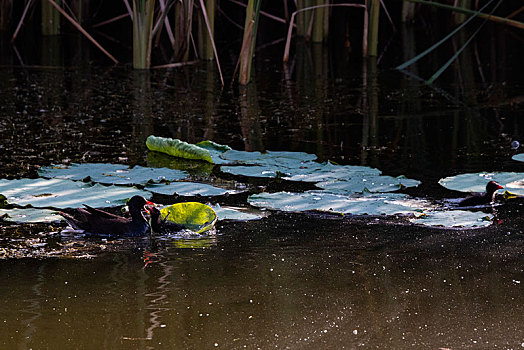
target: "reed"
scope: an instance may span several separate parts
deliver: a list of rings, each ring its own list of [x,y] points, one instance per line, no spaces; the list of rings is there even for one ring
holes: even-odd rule
[[[328,5],[330,0],[317,0],[316,3],[317,6],[321,6],[314,10],[314,17],[313,24],[312,37],[311,38],[312,42],[323,42],[327,40],[328,32],[327,34],[325,22],[326,21],[325,14],[329,14],[328,8],[320,5]]]
[[[467,9],[469,9],[471,6],[471,0],[457,0],[456,3],[456,7]],[[465,21],[467,17],[464,13],[456,12],[458,13],[454,13],[454,19],[456,23],[461,23]]]
[[[260,8],[262,0],[249,0],[246,10],[245,28],[244,31],[243,42],[239,59],[240,68],[239,77],[239,82],[241,85],[245,85],[249,83],[251,79],[251,72],[253,56],[256,42],[256,38]]]
[[[60,14],[50,2],[46,0],[42,0],[41,20],[42,28],[42,35],[56,35],[60,34]],[[57,1],[57,5],[61,6],[62,1]]]
[[[401,21],[404,22],[410,22],[414,20],[415,12],[415,5],[414,3],[406,2],[406,1],[402,3],[402,8]]]
[[[152,35],[154,10],[155,0],[133,0],[133,67],[136,69],[149,69],[151,65],[151,57]]]
[[[189,60],[189,54],[191,45],[191,37],[192,21],[194,4],[194,0],[182,0],[175,2],[175,19],[174,42],[173,48],[174,50],[174,60],[177,62],[185,62]]]
[[[9,21],[12,15],[13,0],[0,0],[0,31],[6,31],[9,27]]]
[[[368,55],[374,57],[378,56],[377,55],[379,25],[380,4],[380,0],[370,0],[368,4],[369,4],[369,21],[368,44]]]
[[[211,40],[214,36],[214,27],[216,8],[215,4],[215,0],[205,0],[205,8],[201,10],[206,12],[210,28],[211,33],[209,35],[207,28],[205,19],[203,13],[198,18],[198,44],[199,54],[202,59],[207,60],[212,60],[214,56],[213,46]]]

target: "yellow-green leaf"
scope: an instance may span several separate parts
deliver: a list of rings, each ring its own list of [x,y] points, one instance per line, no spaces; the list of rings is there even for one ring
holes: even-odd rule
[[[162,219],[167,216],[167,220],[174,222],[187,228],[197,233],[202,233],[211,229],[212,229],[217,220],[217,216],[214,210],[210,207],[204,204],[197,202],[186,202],[182,203],[177,203],[161,209]]]
[[[210,154],[208,150],[186,142],[176,139],[158,137],[151,135],[146,139],[146,145],[149,150],[165,153],[172,156],[188,159],[208,161],[210,163],[214,163]]]

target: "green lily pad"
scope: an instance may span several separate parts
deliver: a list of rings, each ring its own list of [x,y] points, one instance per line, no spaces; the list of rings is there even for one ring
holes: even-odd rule
[[[270,178],[285,177],[290,175],[288,168],[282,168],[278,169],[274,166],[266,165],[261,165],[247,166],[241,165],[243,166],[222,166],[221,169],[222,172],[227,173],[234,175],[252,177],[266,178]]]
[[[74,163],[70,165],[54,165],[43,167],[39,171],[39,175],[45,178],[56,178],[74,180],[82,180],[88,177],[94,182],[106,184],[112,184],[133,185],[140,184],[144,185],[149,182],[158,182],[165,180],[171,181],[184,179],[188,176],[187,172],[165,168],[154,168],[138,166],[131,168],[123,165],[100,163],[86,163],[78,164]]]
[[[194,196],[198,195],[205,196],[218,196],[228,194],[233,194],[238,192],[234,190],[228,190],[216,187],[206,184],[191,182],[173,182],[168,184],[151,184],[146,186],[145,190],[155,193],[167,195],[172,195],[176,194],[180,196]]]
[[[210,151],[215,151],[221,153],[231,150],[232,150],[232,148],[226,145],[222,145],[209,140],[205,140],[197,143],[196,146],[206,149]]]
[[[431,207],[430,203],[424,200],[412,198],[404,194],[396,193],[371,194],[357,197],[353,197],[319,191],[308,191],[303,193],[282,192],[272,193],[262,193],[250,196],[247,201],[253,206],[276,210],[299,212],[315,210],[333,213],[360,215],[382,215],[409,214],[421,211]]]
[[[363,166],[343,165],[337,165],[330,162],[319,164],[321,163],[310,162],[300,167],[292,169],[291,175],[284,178],[293,181],[318,182],[342,180],[346,180],[354,178],[360,178],[360,179],[368,177],[381,175],[381,171],[375,168]]]
[[[151,135],[146,139],[146,145],[149,150],[165,153],[172,156],[189,159],[206,161],[210,163],[215,163],[211,157],[209,150],[177,139],[158,137]]]
[[[162,208],[160,211],[163,219],[167,216],[167,220],[179,224],[192,231],[199,234],[208,231],[212,229],[217,220],[217,216],[214,210],[210,206],[197,202],[185,202],[183,203],[178,203]]]
[[[512,157],[512,159],[517,161],[524,162],[524,153],[520,153],[522,154],[517,154]]]
[[[12,209],[0,209],[0,221],[3,220],[8,222],[19,223],[41,223],[58,222],[63,220],[62,216],[61,216],[55,211],[45,209],[23,208],[24,209],[17,208]]]
[[[0,194],[4,195],[7,199],[8,203],[23,206],[30,205],[36,208],[52,207],[55,208],[70,208],[81,207],[84,203],[93,207],[111,207],[125,204],[126,199],[130,198],[135,195],[139,195],[149,198],[151,193],[131,187],[117,186],[105,186],[98,184],[93,185],[76,181],[61,179],[30,179],[8,180],[2,179],[0,182]]]
[[[229,207],[222,207],[218,204],[211,206],[216,213],[219,220],[225,220],[244,221],[257,220],[262,218],[262,216]]]
[[[468,173],[444,178],[439,180],[439,184],[448,189],[464,192],[484,192],[487,182],[491,181],[495,181],[505,188],[504,189],[512,193],[520,196],[524,195],[524,173],[510,172],[495,172],[491,173]]]
[[[281,177],[287,180],[293,181],[316,182],[343,180],[354,178],[364,178],[367,176],[377,176],[381,174],[380,170],[373,168],[362,166],[336,165],[329,162],[323,164],[315,162],[296,162],[293,160],[289,162],[283,162],[275,164],[267,164],[247,166],[246,165],[238,166],[222,166],[221,171],[227,173],[251,177],[265,177],[270,178]]]
[[[396,177],[377,175],[370,175],[370,176],[350,178],[346,180],[328,181],[320,182],[315,185],[328,192],[343,194],[364,193],[366,190],[370,192],[389,192],[396,191],[404,187],[417,187],[421,182],[417,180],[408,179],[402,176],[400,177]]]
[[[481,212],[477,212],[460,210],[447,210],[443,211],[428,211],[410,220],[412,223],[420,225],[436,227],[457,228],[475,228],[486,227],[492,224],[493,215]]]
[[[309,162],[317,159],[317,155],[300,152],[276,151],[269,151],[262,153],[257,151],[251,152],[234,150],[230,150],[221,154],[219,157],[232,163],[259,165],[271,165],[285,167],[293,167],[302,163]]]

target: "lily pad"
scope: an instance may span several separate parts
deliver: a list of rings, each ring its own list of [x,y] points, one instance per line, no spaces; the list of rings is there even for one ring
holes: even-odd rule
[[[250,177],[269,178],[286,177],[291,175],[288,168],[278,168],[274,166],[266,165],[259,165],[247,166],[243,165],[241,166],[222,166],[221,169],[222,172],[227,173],[234,175],[245,176]]]
[[[192,144],[176,139],[158,137],[151,135],[146,139],[146,145],[149,150],[165,153],[172,156],[189,159],[206,161],[210,163],[214,163],[212,158],[208,149],[202,148]]]
[[[184,203],[178,203],[162,208],[161,211],[162,219],[167,216],[167,220],[181,225],[194,232],[199,234],[208,231],[212,229],[217,220],[217,216],[214,210],[210,206],[197,202],[186,202]]]
[[[448,189],[464,192],[484,192],[487,182],[491,181],[495,181],[504,187],[504,189],[512,193],[520,196],[524,195],[524,173],[510,172],[494,172],[492,173],[467,173],[441,179],[438,183]]]
[[[382,215],[409,214],[422,211],[431,207],[430,203],[424,200],[412,198],[404,194],[396,193],[371,194],[357,197],[353,197],[319,191],[309,191],[302,193],[283,192],[271,193],[262,193],[250,196],[247,201],[253,206],[276,210],[289,211],[297,212],[314,210],[335,213],[361,215]]]
[[[198,195],[205,196],[217,196],[236,193],[238,191],[232,190],[228,190],[216,187],[206,184],[190,182],[174,182],[167,184],[152,184],[145,187],[145,190],[155,193],[167,195],[172,195],[176,194],[180,196],[194,196]]]
[[[262,153],[257,151],[251,152],[234,150],[230,150],[223,153],[219,157],[233,163],[257,165],[271,165],[290,168],[303,163],[312,161],[318,158],[316,155],[302,152],[274,151],[269,151]]]
[[[512,159],[517,161],[524,162],[524,153],[520,153],[522,154],[517,154],[512,157]]]
[[[381,174],[380,170],[373,168],[362,166],[336,165],[329,162],[325,163],[309,162],[298,162],[292,161],[287,163],[283,162],[276,164],[267,164],[248,166],[222,166],[221,171],[235,175],[239,175],[251,177],[266,177],[270,178],[281,177],[287,180],[293,181],[316,182],[341,180],[345,180],[353,178],[364,178],[367,176],[377,176]]]
[[[229,220],[242,221],[257,220],[262,218],[262,216],[229,207],[221,207],[218,203],[217,205],[211,206],[216,213],[219,220]]]
[[[481,212],[477,212],[460,210],[447,210],[443,211],[428,211],[410,220],[412,223],[420,225],[436,227],[461,228],[475,228],[486,227],[492,224],[493,215]]]
[[[17,208],[12,209],[0,209],[0,221],[4,221],[18,223],[41,223],[58,222],[64,219],[55,211],[45,209],[23,208],[24,209]]]
[[[149,198],[151,193],[131,187],[115,186],[105,186],[98,184],[93,185],[81,182],[62,179],[30,179],[8,180],[2,179],[0,182],[0,194],[4,195],[7,199],[8,203],[23,206],[30,205],[36,208],[52,207],[55,208],[72,208],[79,207],[85,204],[95,207],[111,207],[125,204],[126,199],[130,198],[135,195],[139,195]]]
[[[131,168],[124,165],[101,163],[86,163],[78,164],[74,163],[70,165],[54,165],[43,167],[39,170],[39,175],[45,178],[56,178],[74,180],[82,180],[88,177],[95,182],[106,184],[112,184],[133,185],[140,184],[144,185],[149,182],[159,182],[163,180],[171,181],[184,179],[188,176],[187,172],[165,168],[154,168],[138,166]]]
[[[350,178],[346,180],[328,181],[320,182],[315,185],[328,192],[334,193],[345,194],[364,193],[366,190],[370,192],[389,192],[396,191],[404,187],[414,187],[419,185],[421,181],[409,179],[402,176],[397,178],[389,176],[375,175],[370,175],[370,176]]]
[[[292,169],[291,175],[284,178],[293,181],[318,182],[328,181],[345,180],[356,178],[363,178],[381,175],[381,171],[375,168],[365,166],[343,165],[339,165],[328,162],[320,164],[321,163],[309,162],[311,163],[305,164],[301,167]]]

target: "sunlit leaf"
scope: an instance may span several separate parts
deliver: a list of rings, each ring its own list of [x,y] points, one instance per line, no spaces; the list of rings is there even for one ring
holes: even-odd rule
[[[146,139],[146,145],[149,150],[165,153],[172,156],[189,159],[206,161],[210,163],[215,163],[211,157],[209,150],[197,146],[177,139],[158,137],[151,135]]]
[[[81,182],[62,179],[30,179],[8,180],[2,179],[0,182],[0,194],[4,195],[7,199],[8,203],[22,206],[29,205],[40,208],[46,207],[59,208],[72,208],[79,207],[85,204],[95,207],[111,207],[125,204],[126,199],[130,198],[135,195],[139,195],[149,198],[151,193],[131,187],[117,186],[105,186],[98,184],[93,185]]]
[[[517,154],[512,157],[512,159],[517,161],[524,162],[524,153],[520,153],[522,154]]]
[[[145,190],[155,193],[167,195],[172,195],[176,194],[180,196],[194,196],[198,195],[205,196],[218,196],[228,194],[233,194],[239,192],[234,190],[228,190],[216,187],[211,185],[193,182],[173,182],[171,183],[151,184],[146,186]]]
[[[216,213],[219,220],[229,220],[242,221],[257,220],[262,218],[262,216],[252,213],[250,213],[240,210],[229,207],[222,207],[218,204],[211,206]]]
[[[316,155],[302,152],[272,151],[268,151],[264,153],[258,152],[259,151],[251,152],[234,150],[230,150],[219,155],[223,159],[233,163],[257,165],[270,165],[288,167],[293,167],[302,163],[313,161],[317,158]]]
[[[449,189],[464,192],[484,192],[486,185],[489,181],[495,181],[512,193],[520,196],[524,195],[524,173],[510,172],[495,172],[491,173],[468,173],[444,178],[439,180],[439,184]]]
[[[431,207],[430,203],[424,200],[412,198],[406,195],[397,193],[370,194],[363,196],[355,197],[329,193],[322,191],[309,191],[302,193],[283,192],[271,193],[262,193],[253,195],[248,198],[248,202],[253,206],[276,210],[289,211],[297,212],[315,210],[335,213],[339,213],[359,215],[381,215],[408,214],[421,211]]]
[[[366,190],[372,192],[390,192],[398,190],[404,187],[412,187],[417,186],[421,183],[416,180],[408,179],[404,177],[396,177],[377,175],[369,175],[371,176],[349,178],[344,180],[330,181],[326,181],[318,183],[315,185],[326,191],[333,193],[347,194],[358,193],[362,193]]]
[[[213,209],[209,206],[198,202],[186,202],[182,203],[178,203],[162,208],[161,211],[162,219],[167,216],[167,220],[178,224],[197,233],[202,233],[212,229],[217,220],[217,216]]]
[[[55,211],[50,210],[46,209],[24,208],[15,208],[13,209],[0,209],[0,220],[17,223],[39,223],[58,222],[63,220],[62,216],[61,216]]]
[[[158,182],[164,180],[171,181],[184,179],[188,176],[187,172],[165,168],[154,168],[138,166],[130,168],[125,165],[110,164],[104,163],[86,163],[78,164],[74,163],[70,165],[54,165],[43,167],[39,170],[39,175],[46,178],[55,178],[75,180],[82,180],[89,177],[91,181],[106,184],[118,184],[133,185],[140,184],[144,185],[149,182]]]
[[[284,179],[294,181],[317,182],[341,180],[348,180],[354,178],[358,178],[360,179],[372,176],[377,176],[381,174],[381,171],[377,169],[364,166],[342,165],[337,165],[330,162],[319,164],[321,163],[312,162],[305,164],[301,167],[291,169],[290,174],[292,174]]]
[[[457,210],[446,210],[444,211],[428,211],[410,220],[413,223],[426,226],[458,228],[459,227],[463,228],[486,227],[492,224],[493,215],[480,212]]]

